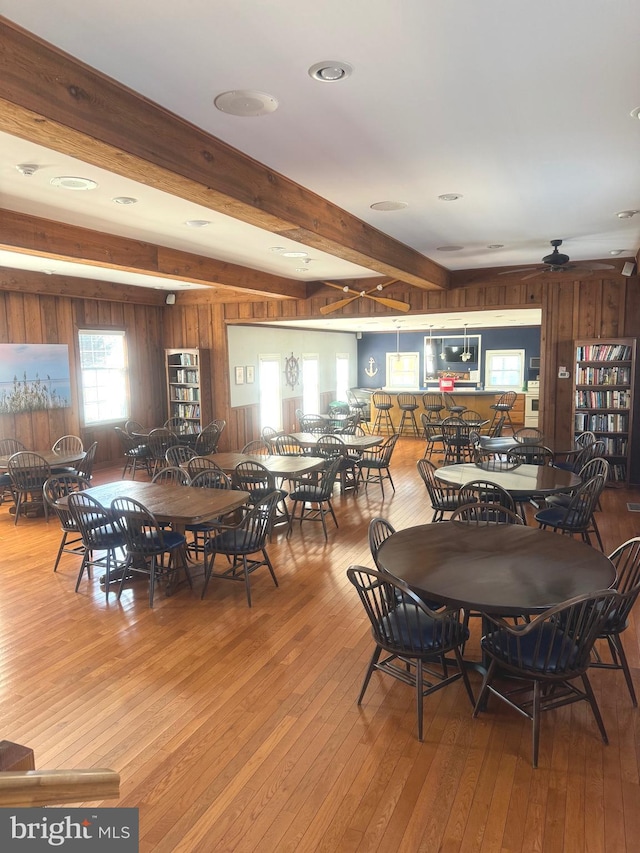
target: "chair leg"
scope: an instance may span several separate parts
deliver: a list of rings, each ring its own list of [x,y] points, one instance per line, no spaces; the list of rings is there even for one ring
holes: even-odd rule
[[[357,701],[357,705],[361,705],[364,696],[372,674],[380,657],[382,650],[381,646],[376,646],[371,658]]]
[[[632,701],[634,708],[638,705],[635,691],[626,655],[622,643],[622,638],[618,635],[608,635],[607,638],[613,659],[616,660],[616,655],[619,660],[619,664],[623,672]]]
[[[586,673],[582,673],[584,674],[581,676],[585,693],[592,710],[595,719],[601,734],[602,739],[605,744],[608,744],[608,738],[602,717],[588,677]]]
[[[421,743],[423,740],[423,701],[424,697],[423,690],[423,663],[421,659],[417,659],[416,664],[416,680],[418,731],[418,739]]]
[[[540,691],[541,687],[540,682],[534,680],[533,687],[532,718],[532,762],[533,768],[537,768],[538,764],[540,724]]]
[[[491,660],[489,667],[484,677],[479,694],[476,700],[472,716],[477,717],[480,710],[484,710],[487,696],[489,691],[489,685],[492,683],[497,664],[495,660]]]
[[[58,550],[57,555],[55,562],[53,571],[57,573],[57,569],[68,535],[68,531],[63,531],[62,539]]]
[[[475,707],[475,699],[468,676],[467,670],[464,663],[459,646],[454,649],[456,660],[466,691],[471,703],[472,707]]]
[[[601,551],[604,553],[604,549],[603,544],[595,516],[592,516],[593,530],[599,545]]]

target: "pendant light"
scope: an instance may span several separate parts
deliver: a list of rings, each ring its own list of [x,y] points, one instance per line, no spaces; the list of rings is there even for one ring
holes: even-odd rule
[[[464,332],[463,351],[461,355],[461,359],[464,363],[471,359],[471,354],[468,350],[467,329],[467,323],[464,326]]]

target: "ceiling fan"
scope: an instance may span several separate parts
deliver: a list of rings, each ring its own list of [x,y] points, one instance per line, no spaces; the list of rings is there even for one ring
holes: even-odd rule
[[[568,255],[559,252],[559,247],[564,242],[560,239],[554,239],[549,242],[553,247],[552,253],[542,258],[542,262],[545,266],[506,271],[498,274],[501,275],[527,272],[531,273],[522,277],[522,281],[528,279],[547,273],[562,273],[577,270],[587,272],[591,272],[596,270],[615,269],[615,265],[600,263],[570,263],[570,259]]]
[[[324,315],[329,314],[344,307],[359,298],[367,298],[385,306],[385,307],[405,312],[411,308],[410,304],[379,295],[384,288],[392,284],[398,280],[392,280],[382,284],[378,284],[375,288],[368,290],[356,291],[347,286],[342,286],[329,282],[322,282],[328,286],[341,291],[346,294],[353,294],[345,298],[324,306],[320,308],[320,313]]]

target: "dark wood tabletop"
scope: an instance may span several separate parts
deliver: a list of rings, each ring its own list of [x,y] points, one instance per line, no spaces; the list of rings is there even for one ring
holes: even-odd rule
[[[604,554],[580,541],[544,530],[513,524],[478,526],[452,521],[417,526],[398,531],[379,546],[378,559],[382,567],[403,580],[422,597],[490,614],[515,615],[526,613],[533,614],[575,596],[611,587],[617,578],[614,566]]]
[[[358,436],[338,434],[337,436],[344,444],[347,448],[361,450],[380,445],[384,441],[387,436],[375,435],[370,435]],[[318,440],[321,436],[312,433],[302,432],[290,433],[304,447],[312,448],[316,446]]]
[[[512,449],[517,449],[532,444],[548,447],[555,455],[564,456],[575,454],[576,449],[567,447],[568,441],[548,443],[543,437],[534,441],[519,442],[512,436],[505,436],[493,437],[480,435],[479,440],[479,444],[482,449],[498,454],[505,453]]]
[[[69,453],[56,453],[50,450],[36,450],[31,452],[36,453],[43,458],[49,464],[51,468],[60,468],[68,466],[72,466],[83,459],[85,455],[84,451]],[[10,455],[0,456],[0,469],[5,470],[8,468],[8,462]]]
[[[257,462],[263,465],[273,474],[280,477],[296,477],[322,469],[327,461],[325,457],[311,456],[250,455],[239,452],[220,452],[203,457],[209,459],[227,473],[232,473],[238,464],[248,461]],[[187,467],[187,462],[180,467]]]
[[[523,464],[509,470],[496,470],[490,464],[478,463],[461,463],[436,469],[435,474],[436,478],[450,485],[459,486],[471,481],[479,479],[493,482],[507,490],[516,499],[536,495],[542,496],[572,490],[582,483],[580,477],[572,472],[551,466],[543,466]]]
[[[210,521],[236,509],[246,503],[250,496],[248,492],[238,490],[197,488],[172,484],[141,482],[130,480],[120,480],[115,482],[88,488],[84,493],[93,497],[107,508],[116,497],[128,497],[140,502],[155,515],[158,521],[171,522],[178,528],[188,525]],[[61,498],[58,503],[65,506],[67,498]]]

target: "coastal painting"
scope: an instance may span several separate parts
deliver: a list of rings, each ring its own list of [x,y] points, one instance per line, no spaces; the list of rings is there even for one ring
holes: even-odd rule
[[[0,414],[11,414],[48,409],[66,408],[71,405],[70,371],[68,345],[56,344],[0,344]]]

